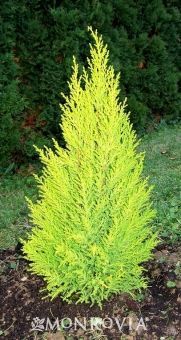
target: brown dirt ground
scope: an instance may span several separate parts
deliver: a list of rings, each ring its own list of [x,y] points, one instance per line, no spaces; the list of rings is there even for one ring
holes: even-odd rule
[[[103,304],[102,311],[96,306],[91,307],[85,304],[68,304],[59,298],[52,301],[48,299],[42,299],[43,295],[39,290],[44,286],[43,280],[35,275],[31,275],[27,270],[27,263],[22,257],[20,252],[16,250],[8,250],[0,252],[0,273],[1,277],[0,286],[0,339],[15,340],[37,339],[62,340],[67,339],[71,340],[76,339],[124,339],[128,340],[147,339],[159,339],[164,340],[181,339],[181,330],[179,323],[181,297],[179,294],[180,284],[179,280],[181,276],[180,269],[181,247],[174,248],[163,246],[155,250],[154,259],[146,265],[148,271],[150,287],[144,292],[144,296],[140,295],[139,301],[134,301],[130,296],[121,294],[114,297]],[[71,318],[71,320],[75,320],[75,316],[81,323],[84,317],[88,320],[92,317],[101,318],[103,319],[109,317],[113,320],[113,326],[111,329],[100,326],[100,330],[92,329],[88,325],[85,331],[80,327],[75,328],[74,321],[72,327],[66,329],[61,329],[57,332],[43,331],[31,331],[32,325],[32,321],[36,316],[40,319],[49,318],[53,324],[56,319]],[[116,317],[122,324],[124,316],[126,318],[122,328],[122,333],[118,328],[114,318]],[[147,330],[140,326],[136,331],[138,320],[142,317]],[[129,331],[128,320],[132,320],[132,325]],[[168,282],[174,287],[167,288]]]

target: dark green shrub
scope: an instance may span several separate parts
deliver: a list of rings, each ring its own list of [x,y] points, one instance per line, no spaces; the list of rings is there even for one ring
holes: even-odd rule
[[[25,105],[24,99],[19,89],[19,80],[18,82],[19,71],[17,63],[15,61],[14,51],[15,47],[15,20],[16,6],[11,6],[13,1],[6,1],[7,4],[1,3],[0,32],[1,39],[0,44],[1,55],[0,56],[0,151],[1,149],[0,157],[0,161],[4,163],[15,149],[17,148],[20,140],[20,134],[18,126],[21,115]]]
[[[14,106],[14,111],[9,114],[9,104],[3,99],[3,110],[1,110],[1,126],[6,120],[8,127],[9,116],[13,121],[13,130],[19,141],[21,151],[25,158],[34,156],[32,145],[36,138],[36,144],[47,144],[52,135],[58,137],[62,145],[64,141],[60,137],[58,125],[59,119],[59,93],[67,90],[67,80],[70,75],[71,54],[75,54],[81,66],[86,60],[88,36],[86,30],[88,24],[96,27],[110,47],[111,53],[111,61],[116,71],[120,71],[122,76],[120,100],[127,96],[132,121],[136,128],[144,128],[149,120],[153,119],[154,116],[168,120],[177,118],[179,112],[180,98],[178,89],[179,73],[179,25],[180,19],[179,2],[156,0],[149,2],[145,0],[136,1],[130,0],[93,1],[83,0],[78,1],[66,0],[60,1],[44,0],[5,0],[1,5],[1,13],[4,18],[2,31],[3,59],[8,52],[12,57],[7,69],[16,68],[16,72],[10,71],[7,83],[12,85],[7,89],[2,81],[2,86],[5,93],[10,91],[11,107]],[[7,140],[13,139],[12,130],[9,126],[5,133]],[[14,154],[13,146],[9,148],[9,153]],[[2,78],[6,75],[6,71],[3,67]],[[3,146],[3,153],[7,153]]]

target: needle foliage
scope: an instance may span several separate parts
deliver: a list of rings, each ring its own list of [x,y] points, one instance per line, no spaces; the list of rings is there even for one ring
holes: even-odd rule
[[[150,189],[147,184],[147,180],[142,178],[144,154],[136,152],[138,141],[130,123],[128,115],[124,112],[125,103],[119,103],[119,75],[115,76],[114,69],[108,62],[108,48],[104,45],[101,37],[90,29],[94,42],[90,47],[90,57],[87,70],[83,69],[82,76],[78,76],[78,66],[74,58],[73,65],[73,73],[69,83],[70,96],[64,96],[65,104],[61,106],[63,113],[62,129],[66,143],[66,149],[62,149],[55,140],[55,152],[50,149],[38,150],[44,167],[42,176],[37,179],[39,187],[39,200],[35,203],[28,201],[34,226],[28,240],[24,242],[23,248],[27,259],[31,261],[31,271],[44,277],[47,284],[48,294],[53,298],[59,295],[68,302],[73,301],[99,304],[113,294],[120,292],[133,293],[138,289],[146,287],[146,281],[143,275],[142,263],[151,257],[151,251],[157,243],[157,235],[152,232],[150,223],[155,213],[150,204]]]

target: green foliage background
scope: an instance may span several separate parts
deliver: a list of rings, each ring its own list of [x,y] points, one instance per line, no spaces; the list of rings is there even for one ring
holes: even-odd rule
[[[34,157],[33,143],[41,147],[45,144],[49,146],[52,135],[57,138],[63,146],[63,139],[59,130],[60,113],[59,109],[60,91],[67,92],[67,81],[71,74],[72,54],[76,55],[80,65],[85,65],[89,39],[87,26],[92,25],[102,35],[110,50],[111,61],[116,71],[121,71],[121,99],[127,96],[132,121],[136,128],[144,128],[150,119],[163,117],[167,120],[172,120],[178,117],[179,112],[180,98],[178,87],[180,76],[179,69],[180,49],[179,42],[180,20],[179,1],[145,0],[107,0],[81,0],[77,1],[69,0],[58,1],[54,0],[5,0],[0,3],[1,17],[1,50],[0,75],[1,79],[0,92],[0,139],[1,153],[0,157],[2,172],[10,162],[20,163]]]

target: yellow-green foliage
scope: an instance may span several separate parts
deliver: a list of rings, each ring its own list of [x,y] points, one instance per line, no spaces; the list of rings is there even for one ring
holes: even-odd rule
[[[151,251],[157,242],[156,236],[152,233],[149,223],[154,215],[149,200],[150,190],[147,185],[147,181],[141,178],[143,166],[143,155],[136,152],[137,142],[128,117],[124,112],[125,104],[118,103],[119,85],[119,76],[115,76],[113,67],[108,65],[108,50],[97,33],[91,31],[95,44],[90,46],[91,57],[88,61],[88,71],[84,69],[81,77],[78,76],[78,66],[74,58],[73,69],[73,74],[69,83],[70,95],[65,97],[65,104],[61,107],[63,111],[62,129],[66,143],[66,150],[61,148],[55,141],[55,152],[49,149],[39,150],[40,158],[44,165],[44,171],[42,177],[38,178],[40,198],[36,203],[29,202],[32,220],[35,225],[29,238],[24,244],[24,251],[27,259],[31,261],[31,271],[44,277],[49,295],[53,298],[59,295],[66,301],[88,302],[101,304],[102,300],[106,299],[114,293],[123,292],[132,292],[146,286],[145,280],[142,276],[143,269],[141,263],[151,258]]]

